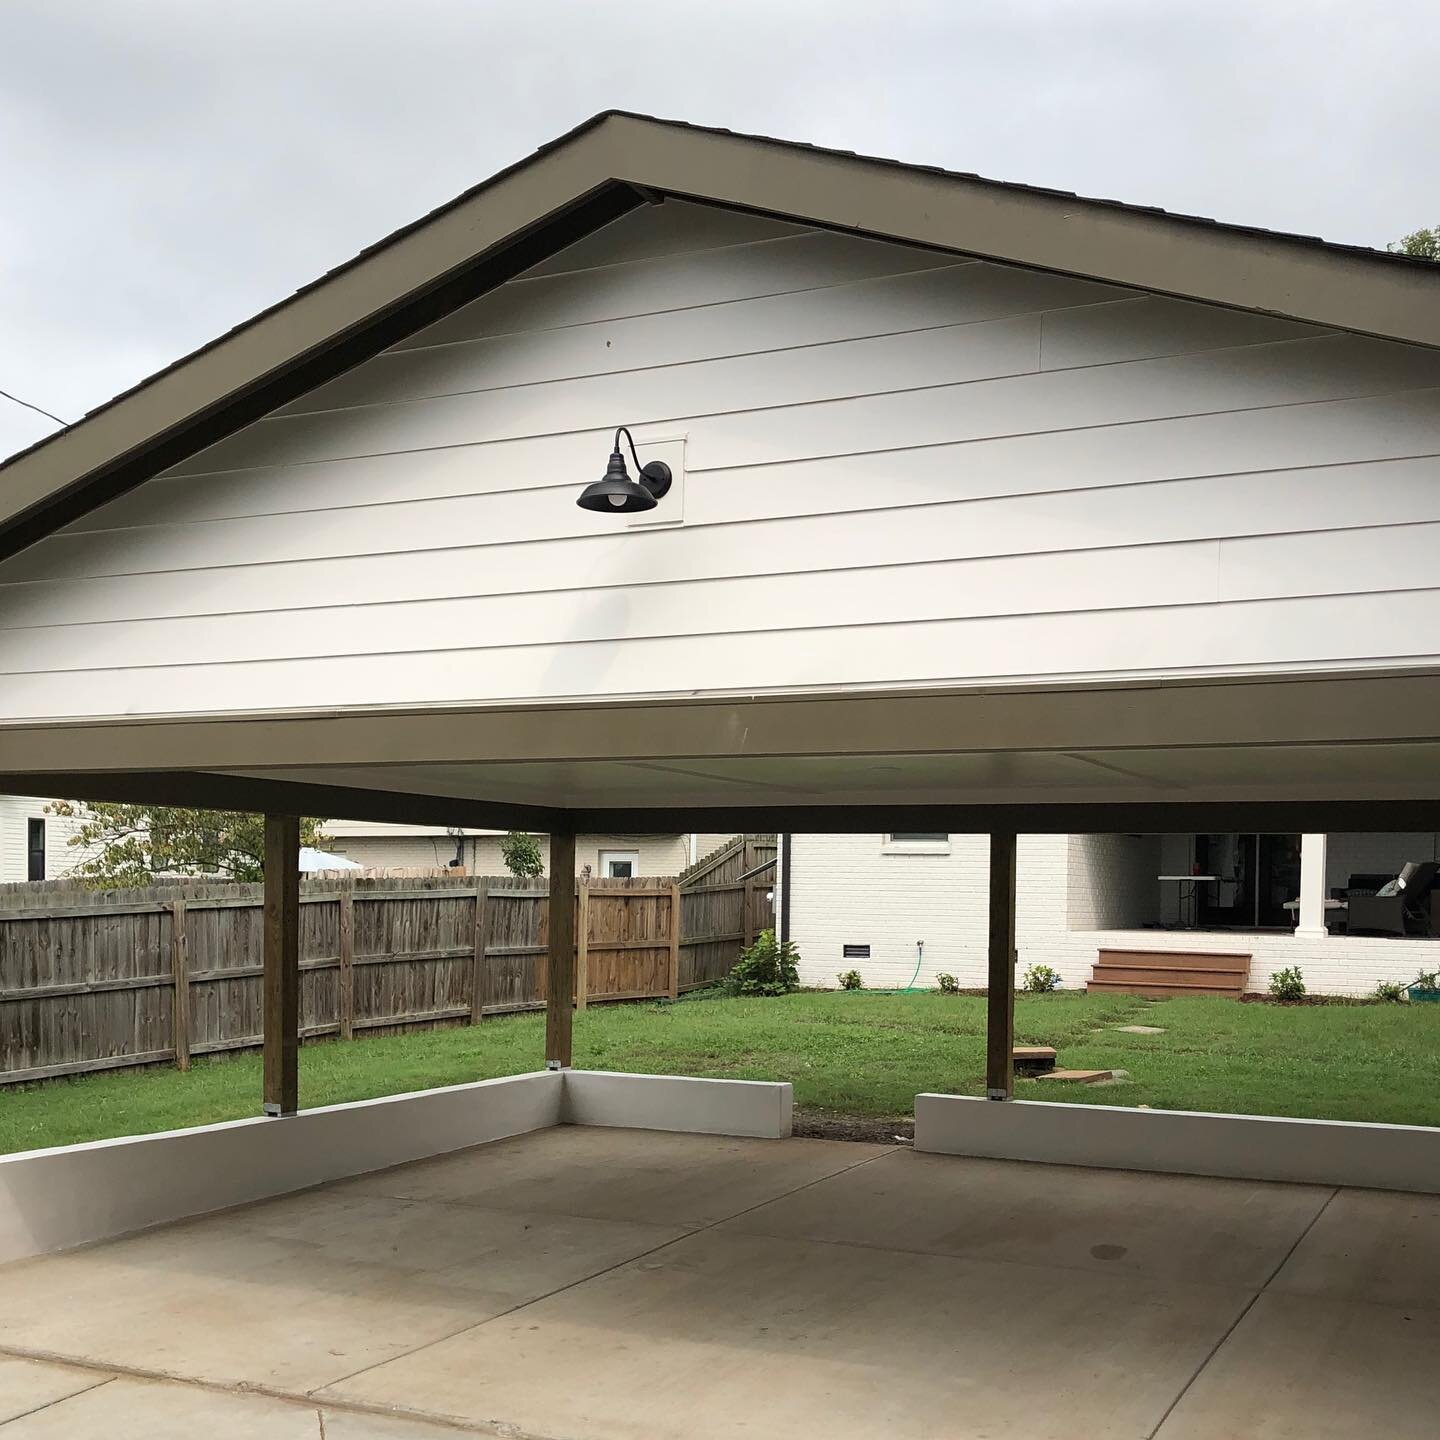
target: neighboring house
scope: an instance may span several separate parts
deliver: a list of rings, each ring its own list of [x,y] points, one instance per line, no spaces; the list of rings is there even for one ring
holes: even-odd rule
[[[1298,965],[1312,994],[1370,994],[1379,981],[1412,980],[1419,971],[1440,968],[1440,938],[1344,933],[1346,889],[1367,890],[1408,863],[1440,860],[1440,833],[1372,833],[1319,835],[1027,835],[1018,840],[1017,941],[1019,973],[1040,962],[1059,971],[1065,988],[1084,988],[1101,950],[1138,949],[1163,959],[1167,952],[1250,955],[1249,990],[1264,991],[1274,971]],[[987,836],[908,833],[790,836],[789,935],[799,944],[805,985],[834,986],[837,972],[857,968],[868,987],[934,986],[937,973],[952,973],[965,988],[985,985],[988,899]],[[1440,905],[1426,911],[1440,935]]]
[[[24,796],[0,795],[0,883],[34,881],[60,878],[86,857],[87,852],[71,847],[69,842],[83,821],[48,813],[46,808],[54,803],[53,799]]]
[[[505,832],[390,823],[331,820],[323,824],[324,848],[373,869],[448,867],[457,864],[473,875],[504,875],[506,871],[499,844]],[[645,835],[579,835],[576,840],[576,871],[580,873],[588,866],[595,877],[671,876],[732,838],[728,835],[672,833]],[[549,837],[537,835],[548,873]]]

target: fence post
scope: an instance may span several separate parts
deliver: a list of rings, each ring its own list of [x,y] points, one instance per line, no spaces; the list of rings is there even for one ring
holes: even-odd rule
[[[583,1012],[587,1009],[588,995],[588,941],[589,919],[589,890],[587,878],[578,881],[576,935],[576,1009]]]
[[[171,951],[173,986],[172,1015],[173,1047],[176,1066],[179,1071],[184,1072],[190,1070],[190,1009],[188,943],[186,929],[186,906],[184,900],[175,900],[171,907]]]
[[[474,948],[469,1023],[473,1025],[483,1018],[487,985],[487,967],[485,954],[488,943],[489,925],[489,896],[488,885],[482,884],[477,888],[475,900],[474,935]]]
[[[679,991],[679,972],[681,917],[681,898],[679,884],[671,884],[669,891],[670,900],[669,975],[668,993],[671,1000],[677,999]]]
[[[753,878],[748,874],[754,863],[755,848],[751,839],[747,834],[742,845],[741,861],[742,893],[741,899],[742,911],[743,946],[747,951],[754,942],[753,909],[752,902],[754,885]]]
[[[354,1031],[354,893],[347,889],[342,891],[339,898],[338,935],[339,968],[337,998],[339,1033],[341,1040],[352,1040]]]

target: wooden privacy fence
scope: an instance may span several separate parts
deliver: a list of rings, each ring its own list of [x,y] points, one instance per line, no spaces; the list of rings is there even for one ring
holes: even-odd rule
[[[262,886],[181,882],[121,892],[65,888],[53,883],[0,889],[0,1084],[164,1061],[187,1067],[192,1056],[260,1045],[262,1027]],[[548,887],[545,879],[429,877],[302,880],[300,942],[302,1038],[384,1034],[544,1006]],[[594,880],[577,890],[577,1003],[670,996],[723,977],[760,914],[747,890],[728,886],[733,901],[744,894],[749,919],[723,936],[707,928],[686,939],[687,908],[725,885],[683,894],[676,880]],[[709,926],[714,916],[703,907],[697,919]]]
[[[677,878],[681,889],[682,989],[717,982],[728,974],[743,947],[747,946],[765,929],[774,927],[773,895],[776,879],[777,836],[773,835],[740,835],[687,869]]]

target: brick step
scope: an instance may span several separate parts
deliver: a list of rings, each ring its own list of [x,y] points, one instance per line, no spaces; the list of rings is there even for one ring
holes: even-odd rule
[[[1103,965],[1135,965],[1176,970],[1193,969],[1212,971],[1220,970],[1248,975],[1252,957],[1249,953],[1231,952],[1192,952],[1176,950],[1139,950],[1106,948],[1098,951],[1098,964]]]
[[[1159,965],[1141,966],[1120,966],[1102,962],[1094,967],[1092,980],[1110,980],[1119,983],[1143,984],[1187,984],[1207,988],[1229,989],[1242,988],[1246,977],[1244,972],[1174,968]]]
[[[1237,998],[1244,993],[1244,984],[1238,984],[1228,988],[1178,983],[1150,984],[1139,982],[1117,982],[1092,979],[1087,987],[1090,993],[1115,993],[1155,999],[1211,996],[1222,998]]]

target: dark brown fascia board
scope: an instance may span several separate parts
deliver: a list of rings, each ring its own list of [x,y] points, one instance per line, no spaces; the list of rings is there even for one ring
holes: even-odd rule
[[[814,225],[986,258],[1428,346],[1440,346],[1440,265],[1272,232],[806,146],[617,114],[611,119],[624,164],[616,176],[661,192]],[[757,149],[766,150],[768,164],[757,164]]]
[[[0,793],[79,800],[300,815],[321,818],[490,829],[520,829],[543,834],[564,823],[564,812],[549,807],[448,798],[431,794],[300,783],[269,779],[182,771],[100,772],[65,772],[0,774]]]
[[[622,112],[607,112],[366,251],[305,289],[0,467],[0,559],[439,317],[650,196],[668,194],[837,229],[1076,275],[1423,345],[1440,345],[1440,268],[1338,246],[775,140],[709,130]]]
[[[101,775],[90,772],[0,775],[0,793],[304,815],[321,818],[548,832],[563,827],[582,833],[650,834],[701,831],[808,833],[882,833],[894,830],[937,830],[955,834],[1014,833],[1155,833],[1229,831],[1276,833],[1313,833],[1387,830],[1405,832],[1440,831],[1440,800],[1242,801],[980,805],[771,805],[736,807],[582,808],[573,810],[211,774],[173,771]]]
[[[508,706],[347,713],[70,721],[0,726],[0,767],[9,772],[240,771],[388,766],[545,761],[705,760],[710,758],[1073,751],[1234,746],[1388,744],[1437,740],[1440,673],[1343,673],[1226,677],[1113,685],[1059,685],[946,692],[874,692]]]

